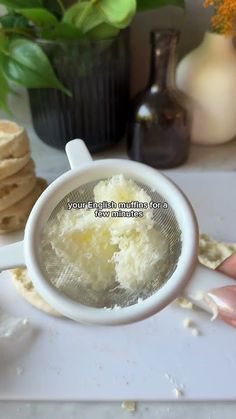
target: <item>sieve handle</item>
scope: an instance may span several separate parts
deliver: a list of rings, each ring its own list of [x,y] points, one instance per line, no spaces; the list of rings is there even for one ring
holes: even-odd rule
[[[17,242],[9,245],[0,247],[0,272],[11,268],[22,267],[26,266],[25,263],[24,256],[24,252],[23,241],[19,242]]]
[[[196,305],[208,312],[213,313],[209,306],[202,297],[211,290],[214,289],[223,287],[228,286],[236,286],[236,280],[232,279],[224,274],[219,272],[212,269],[207,268],[198,263],[195,271],[190,281],[184,290],[183,295],[189,299]]]
[[[85,144],[81,139],[74,139],[66,144],[65,150],[68,158],[71,169],[78,169],[82,165],[92,161],[92,157],[88,150],[88,149]]]

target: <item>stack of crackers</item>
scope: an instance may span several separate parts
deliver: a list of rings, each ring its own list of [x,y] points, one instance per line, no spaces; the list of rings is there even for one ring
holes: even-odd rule
[[[13,122],[5,120],[0,120],[0,234],[3,234],[23,229],[25,225],[31,210],[34,204],[47,185],[46,180],[36,177],[34,163],[31,157],[30,146],[26,130],[24,128]]]

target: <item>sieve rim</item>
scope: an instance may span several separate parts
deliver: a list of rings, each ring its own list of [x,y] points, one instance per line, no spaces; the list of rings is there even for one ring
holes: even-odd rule
[[[193,209],[188,199],[176,184],[162,173],[141,163],[122,159],[108,159],[94,161],[84,164],[81,168],[70,170],[62,175],[49,185],[39,198],[32,210],[25,229],[24,250],[26,264],[34,286],[41,296],[53,307],[58,311],[71,319],[85,323],[107,325],[126,324],[144,319],[158,312],[175,299],[181,292],[187,284],[195,268],[197,260],[198,238],[198,225]],[[87,180],[91,173],[96,176],[93,180],[110,177],[115,174],[124,173],[124,176],[155,188],[169,202],[173,210],[182,233],[182,247],[177,267],[169,280],[159,290],[142,302],[128,307],[123,307],[118,310],[106,310],[102,308],[89,307],[74,301],[55,288],[43,275],[39,262],[38,248],[40,229],[44,219],[47,219],[57,204],[66,194],[74,189],[73,182],[78,187],[92,180]]]

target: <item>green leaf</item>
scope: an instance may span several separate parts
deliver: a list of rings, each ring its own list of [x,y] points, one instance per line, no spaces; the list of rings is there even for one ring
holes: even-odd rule
[[[5,58],[3,65],[4,72],[8,79],[16,84],[29,88],[56,88],[67,94],[71,94],[60,82],[57,78],[51,65],[48,58],[40,46],[33,42],[22,39],[18,39],[10,42],[9,49],[9,54]]]
[[[28,26],[28,21],[25,17],[15,13],[9,13],[9,14],[1,16],[0,19],[0,23],[3,28],[21,28],[21,29],[29,27]]]
[[[87,2],[82,2],[74,4],[74,5],[67,9],[63,17],[63,21],[70,24],[75,24],[77,16],[80,13],[81,7],[83,10],[84,4],[90,3],[86,1]]]
[[[4,52],[7,52],[8,48],[8,40],[4,35],[0,35],[0,108],[1,108],[8,113],[10,113],[10,111],[7,103],[8,95],[10,91],[10,88],[8,82],[6,78],[3,70]]]
[[[1,108],[8,113],[10,113],[10,110],[8,106],[8,95],[10,91],[10,89],[7,81],[2,70],[1,65],[0,66],[0,108]]]
[[[31,21],[35,24],[40,27],[48,27],[57,25],[58,21],[56,17],[51,13],[45,9],[43,8],[35,8],[31,9],[22,9],[18,11],[26,18]]]
[[[64,16],[63,20],[74,25],[79,28],[85,33],[89,31],[104,22],[104,17],[102,13],[96,8],[94,4],[89,1],[83,1],[83,2],[75,4],[67,10]]]
[[[85,38],[83,34],[79,29],[72,25],[64,22],[60,22],[53,30],[43,30],[41,34],[42,38],[50,40],[51,40],[72,41]]]
[[[5,78],[0,65],[0,108],[2,108],[6,113],[11,114],[10,107],[9,109],[8,102],[8,96],[10,92],[10,88],[6,79]]]
[[[112,24],[107,23],[107,16],[96,6],[102,2],[98,0],[96,2],[90,1],[82,1],[75,4],[67,10],[64,16],[63,20],[79,28],[82,32],[86,34],[89,39],[94,41],[104,39],[109,39],[113,38],[118,35],[120,29]]]
[[[45,8],[49,11],[54,14],[56,14],[57,17],[61,17],[62,11],[59,2],[56,0],[44,0],[43,2],[44,8]]]
[[[0,33],[0,53],[4,51],[8,51],[9,41],[8,39],[4,34]],[[2,56],[0,54],[0,62],[3,61],[1,60]]]
[[[173,6],[182,7],[180,8],[185,8],[185,1],[183,0],[136,0],[137,2],[137,11],[141,11],[152,10],[158,8],[172,5]]]
[[[67,10],[63,18],[63,21],[74,25],[79,28],[85,33],[89,31],[99,25],[104,23],[104,17],[102,13],[98,11],[94,5],[89,1],[83,1],[75,4]]]
[[[102,23],[102,24],[92,29],[91,31],[87,32],[87,37],[88,35],[89,39],[94,41],[99,40],[111,39],[115,37],[119,34],[120,30],[119,29],[107,24],[108,23]]]
[[[11,9],[31,8],[43,6],[42,5],[42,0],[1,0],[0,3],[0,4],[5,6]]]
[[[127,27],[131,22],[136,12],[136,0],[97,0],[94,7],[103,14],[105,19],[107,23],[112,25],[120,29]]]

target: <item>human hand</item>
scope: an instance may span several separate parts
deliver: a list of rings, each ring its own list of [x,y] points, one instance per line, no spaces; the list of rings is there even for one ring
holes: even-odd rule
[[[219,317],[224,321],[234,327],[236,327],[236,281],[235,282],[235,286],[227,286],[211,290],[207,295],[208,299],[213,303],[218,312]],[[236,252],[234,254],[225,260],[217,269],[217,270],[230,277],[236,280]]]

